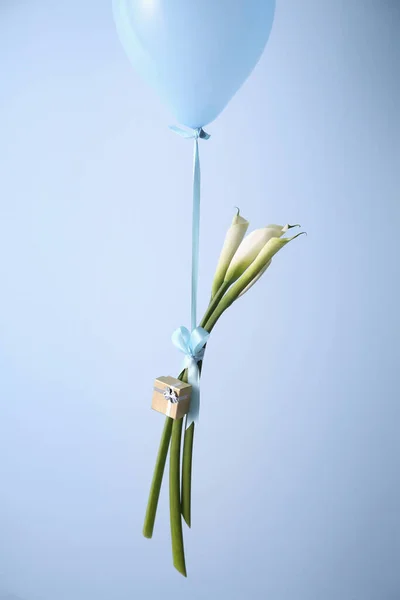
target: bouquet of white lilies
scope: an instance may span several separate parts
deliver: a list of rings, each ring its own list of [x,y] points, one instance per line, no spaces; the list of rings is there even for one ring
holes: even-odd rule
[[[246,236],[249,222],[240,215],[238,210],[226,235],[212,285],[210,303],[198,327],[190,334],[184,327],[174,332],[173,343],[189,357],[178,379],[181,383],[177,387],[185,388],[184,384],[190,383],[190,369],[197,369],[197,376],[200,377],[205,346],[214,327],[225,310],[256,283],[270,266],[273,257],[280,249],[303,233],[290,237],[283,237],[288,230],[299,225],[271,225],[253,231]],[[193,386],[191,403],[189,413],[179,419],[179,412],[174,417],[167,416],[162,434],[151,486],[143,530],[144,537],[152,538],[159,497],[168,451],[170,451],[169,486],[170,512],[173,564],[182,575],[186,576],[186,569],[182,525],[182,517],[190,528],[191,522],[191,492],[193,444],[195,427],[198,411],[198,386]],[[170,386],[163,397],[172,399],[175,405],[179,402],[179,398]],[[186,422],[182,449],[182,431],[184,418]]]

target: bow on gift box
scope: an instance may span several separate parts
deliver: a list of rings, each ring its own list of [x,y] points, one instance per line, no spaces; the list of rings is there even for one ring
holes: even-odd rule
[[[176,403],[179,401],[178,397],[176,393],[171,387],[167,387],[163,393],[164,398],[165,398],[172,403]]]
[[[186,327],[179,327],[172,335],[172,341],[176,348],[182,352],[185,356],[183,368],[188,370],[188,383],[192,386],[192,390],[190,408],[187,418],[186,424],[186,428],[198,420],[200,400],[200,375],[198,363],[203,359],[206,344],[210,334],[203,327],[197,327],[190,333]]]

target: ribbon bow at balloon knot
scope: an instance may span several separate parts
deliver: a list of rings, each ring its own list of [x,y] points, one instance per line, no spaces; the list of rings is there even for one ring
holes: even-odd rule
[[[198,363],[204,358],[205,346],[208,340],[210,334],[202,327],[197,327],[190,333],[186,327],[179,327],[172,335],[172,341],[175,347],[185,355],[183,368],[188,370],[188,383],[192,386],[192,390],[190,408],[187,418],[186,427],[190,426],[192,422],[197,422],[199,413],[200,395],[200,373]]]
[[[188,139],[194,139],[196,140],[201,139],[208,140],[211,135],[206,132],[201,127],[195,129],[179,127],[180,126],[170,126],[170,129],[182,137]]]

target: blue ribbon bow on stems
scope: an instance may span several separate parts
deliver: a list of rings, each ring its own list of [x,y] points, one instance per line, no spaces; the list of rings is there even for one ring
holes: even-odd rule
[[[190,333],[186,327],[180,327],[172,334],[172,342],[185,356],[183,368],[188,370],[188,383],[192,386],[192,390],[189,413],[187,414],[186,428],[190,427],[193,422],[197,422],[199,413],[200,397],[200,374],[198,364],[203,358],[204,354],[204,348],[210,335],[206,330],[201,327],[197,327]]]

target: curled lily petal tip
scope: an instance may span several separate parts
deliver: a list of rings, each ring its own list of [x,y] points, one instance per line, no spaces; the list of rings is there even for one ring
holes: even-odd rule
[[[237,210],[237,212],[236,216],[239,216],[240,212],[240,208],[236,206],[233,207]]]
[[[306,236],[308,235],[306,231],[302,231],[304,232],[301,232],[297,234],[291,238],[289,239],[293,240],[302,235],[306,235]]]
[[[302,227],[301,226],[300,224],[296,224],[290,225],[291,224],[287,224],[282,228],[282,232],[284,233],[288,231],[290,229],[298,227]]]

